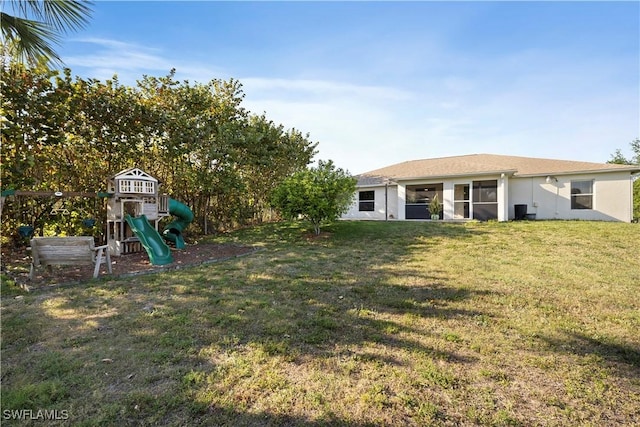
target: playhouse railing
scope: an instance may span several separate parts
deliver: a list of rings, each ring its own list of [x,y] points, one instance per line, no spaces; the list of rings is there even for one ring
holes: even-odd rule
[[[169,216],[169,196],[165,195],[161,195],[163,196],[158,196],[158,216]]]

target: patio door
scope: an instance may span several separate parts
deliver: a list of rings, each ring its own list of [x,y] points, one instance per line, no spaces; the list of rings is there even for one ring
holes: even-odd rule
[[[470,218],[470,184],[454,184],[454,219],[466,219]]]

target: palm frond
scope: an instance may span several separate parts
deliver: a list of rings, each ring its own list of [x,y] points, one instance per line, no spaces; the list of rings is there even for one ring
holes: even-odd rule
[[[17,57],[34,61],[43,56],[58,64],[63,64],[51,44],[59,44],[63,34],[83,28],[88,21],[92,11],[91,7],[94,2],[83,0],[14,0],[8,3],[12,6],[16,16],[0,11],[0,25],[2,29],[3,43],[10,42],[14,47]]]
[[[43,15],[44,21],[51,25],[57,30],[62,32],[75,31],[83,28],[86,24],[91,13],[91,2],[76,0],[49,0],[43,2]]]
[[[3,38],[3,43],[7,43],[12,45],[15,51],[15,55],[19,58],[29,61],[37,61],[39,57],[44,56],[50,59],[52,62],[61,63],[60,59],[53,48],[51,42],[58,44],[60,39],[59,35],[53,31],[46,25],[40,22],[16,17],[0,12],[0,20]]]
[[[25,19],[29,19],[39,21],[51,26],[61,32],[66,32],[83,28],[91,14],[93,1],[83,0],[12,0],[10,3],[17,15]]]

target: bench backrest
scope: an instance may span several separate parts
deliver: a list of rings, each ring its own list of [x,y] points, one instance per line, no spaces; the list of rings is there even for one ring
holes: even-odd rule
[[[94,239],[90,236],[74,236],[72,237],[39,237],[31,239],[32,256],[34,265],[73,264],[91,264],[95,263],[95,258]]]

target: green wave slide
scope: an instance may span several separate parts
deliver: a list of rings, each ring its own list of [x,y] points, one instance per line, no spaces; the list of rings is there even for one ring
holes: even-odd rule
[[[151,225],[145,215],[134,217],[126,214],[125,219],[134,233],[139,239],[141,243],[147,252],[150,260],[153,265],[164,265],[172,263],[173,259],[170,248],[169,248],[155,228],[155,227]]]
[[[163,230],[163,235],[164,239],[175,244],[176,249],[185,249],[185,243],[181,232],[193,221],[194,215],[188,206],[176,200],[169,198],[168,205],[170,214],[176,217],[175,220],[165,226]]]

